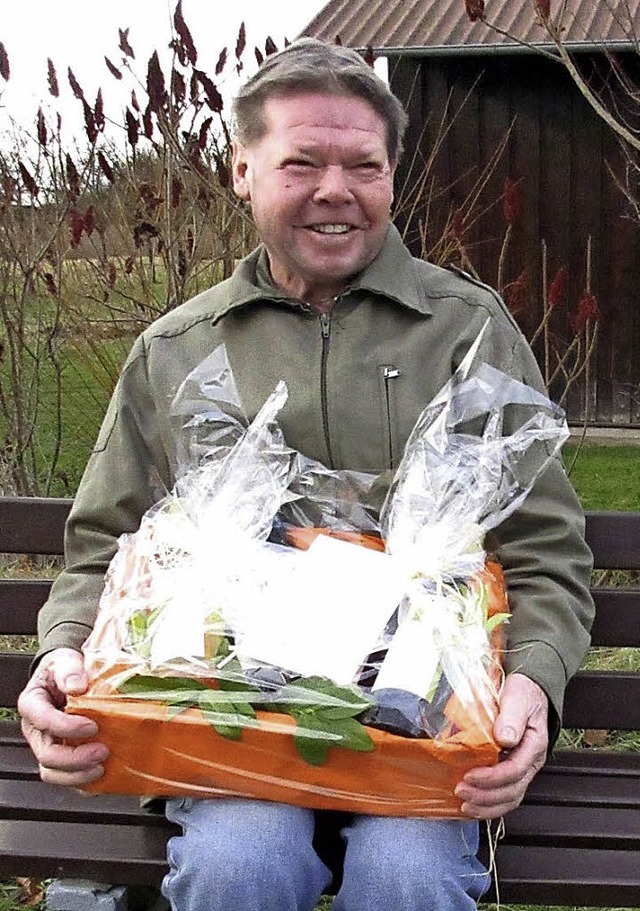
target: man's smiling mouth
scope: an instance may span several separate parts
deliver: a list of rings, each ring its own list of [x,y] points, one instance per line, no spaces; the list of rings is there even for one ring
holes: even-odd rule
[[[309,226],[310,229],[317,233],[326,234],[344,234],[348,233],[352,230],[353,226],[349,224],[339,223],[323,223],[319,224],[314,224]]]

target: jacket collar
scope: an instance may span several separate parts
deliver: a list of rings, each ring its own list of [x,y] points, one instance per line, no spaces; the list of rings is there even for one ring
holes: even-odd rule
[[[421,288],[412,257],[395,226],[390,224],[384,244],[378,255],[370,265],[358,275],[344,293],[344,297],[361,290],[390,299],[405,307],[412,309],[424,315],[430,315],[432,311],[425,294]],[[292,306],[301,306],[301,301],[292,298],[271,282],[265,245],[260,245],[239,263],[231,277],[218,286],[218,299],[213,316],[215,322],[231,310],[258,301],[272,301]]]

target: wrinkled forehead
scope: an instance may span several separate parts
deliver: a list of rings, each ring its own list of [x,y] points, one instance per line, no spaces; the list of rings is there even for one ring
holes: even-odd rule
[[[273,137],[285,134],[300,141],[306,136],[318,142],[324,131],[328,134],[350,132],[361,137],[362,141],[387,143],[387,127],[385,121],[367,100],[353,94],[329,92],[307,91],[289,93],[270,97],[265,101],[264,114],[266,134]]]

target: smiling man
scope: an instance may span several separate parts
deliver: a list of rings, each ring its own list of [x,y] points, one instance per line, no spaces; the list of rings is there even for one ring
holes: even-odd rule
[[[286,380],[290,396],[278,419],[289,445],[330,467],[375,472],[390,479],[419,413],[449,379],[483,328],[481,359],[540,390],[544,388],[533,355],[497,295],[467,277],[413,258],[390,221],[394,176],[407,118],[398,100],[354,51],[307,39],[269,58],[238,94],[235,105],[233,177],[236,194],[250,206],[263,244],[239,264],[232,277],[163,317],[139,337],[124,368],[74,504],[67,531],[66,563],[40,616],[40,661],[19,702],[25,731],[46,781],[73,786],[101,777],[107,752],[92,721],[63,713],[66,696],[88,686],[80,649],[94,621],[105,572],[121,534],[133,531],[157,497],[154,476],[169,490],[176,480],[176,438],[169,416],[172,398],[186,376],[219,344],[225,343],[246,414],[252,419],[279,380]],[[334,903],[336,911],[462,911],[474,908],[490,879],[477,858],[479,819],[497,817],[517,807],[558,729],[564,689],[587,649],[593,609],[588,592],[591,559],[583,538],[583,517],[559,459],[548,468],[518,511],[497,530],[498,555],[506,571],[511,613],[505,662],[507,672],[494,731],[505,757],[497,766],[472,770],[456,790],[466,819],[404,819],[341,814],[325,821],[346,846],[343,875]],[[314,847],[317,818],[312,810],[245,799],[199,800],[169,799],[166,812],[184,831],[168,843],[169,870],[162,889],[176,911],[311,911],[333,876]]]

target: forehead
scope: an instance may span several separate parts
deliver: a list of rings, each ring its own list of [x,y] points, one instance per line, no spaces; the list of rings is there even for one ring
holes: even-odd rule
[[[367,101],[354,95],[311,92],[301,92],[267,99],[264,106],[265,138],[298,143],[332,142],[339,138],[371,144],[386,143],[386,125],[383,119]]]

